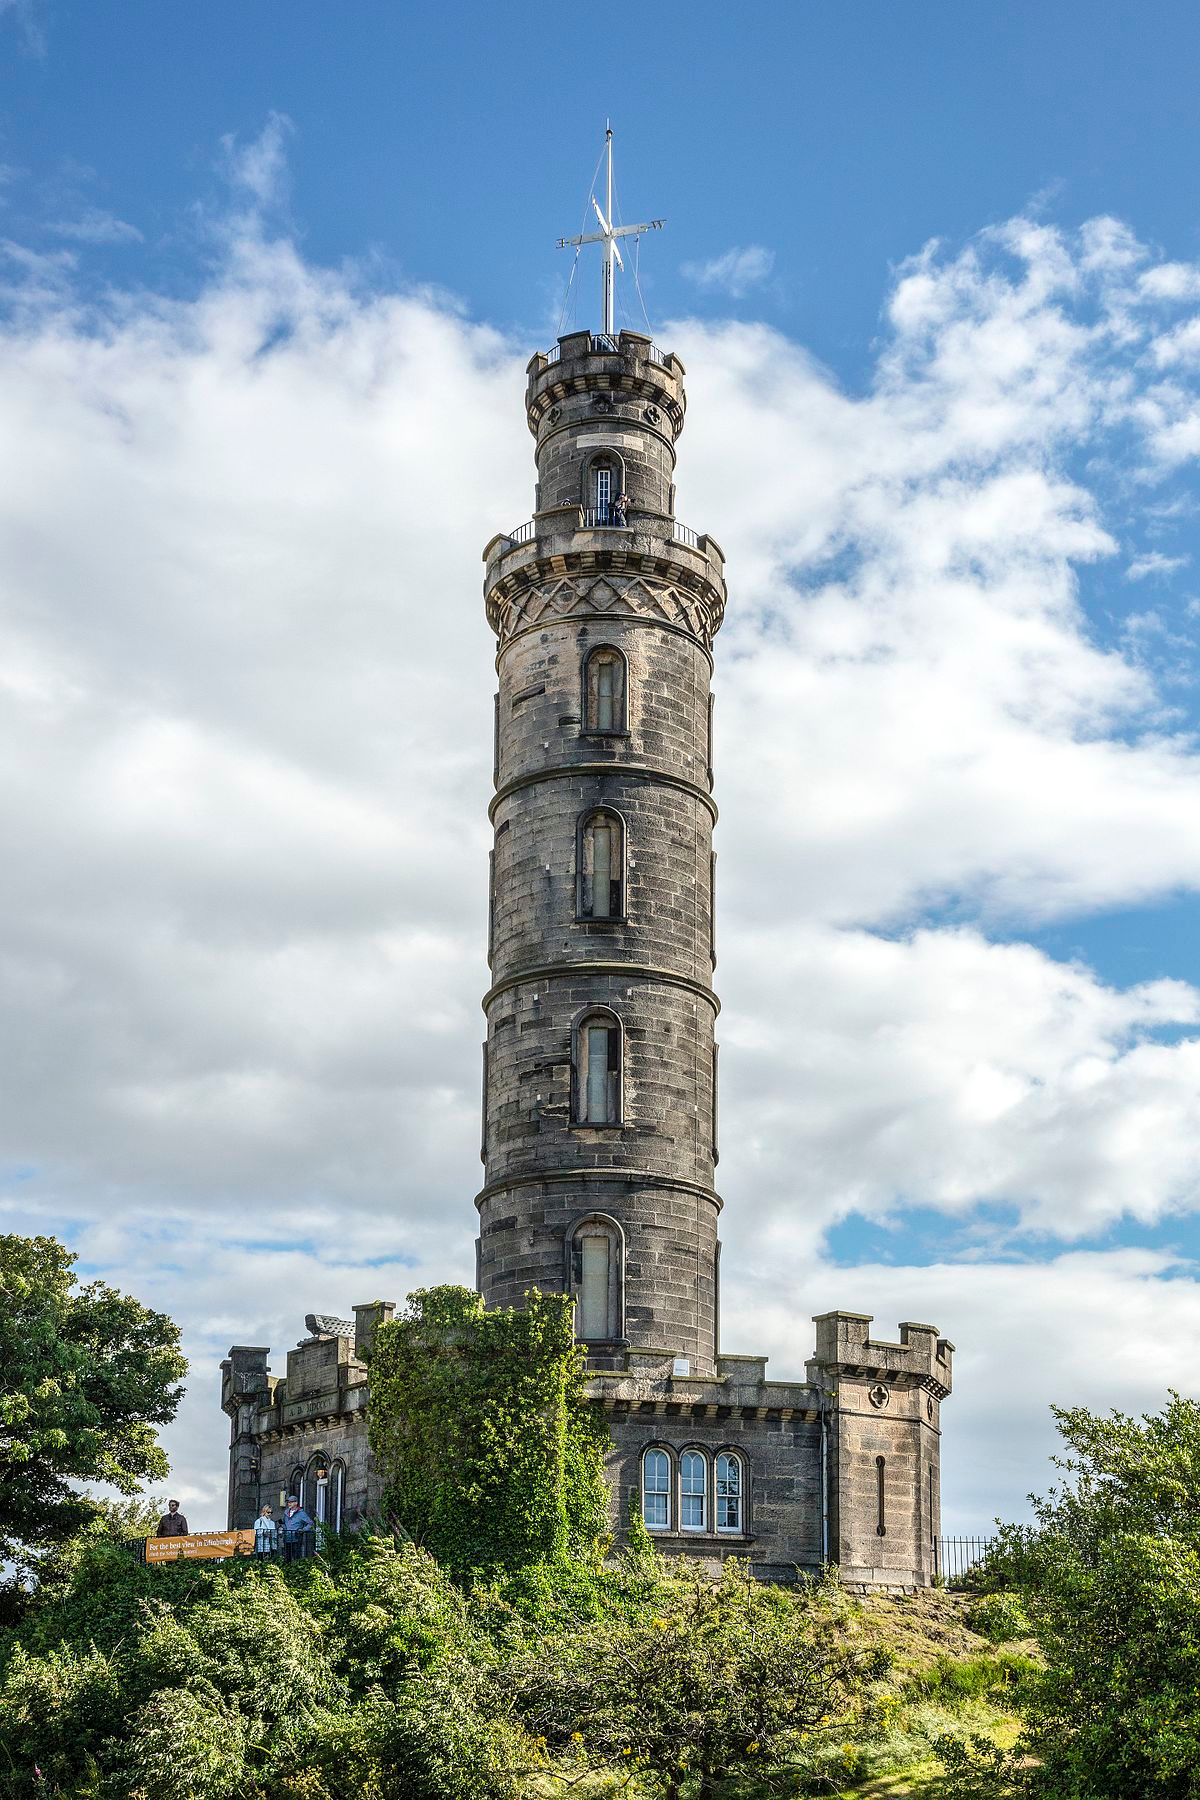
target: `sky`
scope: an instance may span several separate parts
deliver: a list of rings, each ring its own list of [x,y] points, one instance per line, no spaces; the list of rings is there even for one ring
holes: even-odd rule
[[[598,268],[554,247],[581,226],[607,116],[615,123],[622,217],[664,217],[619,298],[688,368],[678,515],[725,547],[731,599],[716,649],[724,1345],[802,1374],[813,1313],[836,1307],[934,1323],[958,1345],[955,1394],[944,1410],[944,1528],[977,1533],[1051,1480],[1052,1403],[1156,1411],[1170,1387],[1194,1392],[1200,1205],[1200,765],[1196,690],[1200,600],[1200,147],[1194,122],[1200,19],[1185,5],[664,4],[606,26],[568,8],[282,4],[102,8],[60,0],[0,0],[0,842],[0,1230],[56,1232],[98,1274],[180,1319],[192,1365],[185,1405],[167,1434],[176,1491],[195,1526],[223,1524],[226,1466],[217,1364],[233,1342],[292,1344],[306,1314],[473,1275],[494,647],[481,610],[482,546],[531,513],[533,466],[522,401],[526,360],[563,329],[597,324]]]

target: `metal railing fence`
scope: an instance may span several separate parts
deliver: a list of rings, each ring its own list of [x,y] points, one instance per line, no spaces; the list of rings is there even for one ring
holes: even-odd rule
[[[993,1537],[936,1537],[933,1541],[935,1572],[949,1587],[963,1583],[968,1575],[982,1563],[997,1540]]]

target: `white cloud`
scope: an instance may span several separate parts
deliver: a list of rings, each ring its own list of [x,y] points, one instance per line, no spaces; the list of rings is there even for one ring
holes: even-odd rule
[[[532,477],[521,399],[527,352],[426,293],[372,293],[354,274],[314,268],[259,218],[284,190],[283,121],[256,145],[227,147],[238,211],[221,224],[224,260],[195,300],[119,296],[103,321],[76,303],[70,254],[13,264],[26,304],[0,332],[0,527],[10,551],[0,635],[0,833],[13,846],[0,896],[0,1165],[10,1226],[65,1220],[84,1253],[184,1317],[200,1354],[182,1442],[196,1492],[220,1493],[221,1430],[211,1359],[234,1338],[294,1338],[304,1311],[471,1271],[493,670],[477,558],[493,530],[528,514]],[[680,515],[725,542],[733,590],[718,657],[727,1310],[747,1349],[767,1270],[804,1267],[807,1299],[936,1319],[991,1382],[1011,1361],[1003,1326],[1015,1279],[1004,1267],[835,1272],[820,1262],[820,1233],[855,1207],[877,1217],[1002,1200],[1047,1234],[1076,1237],[1122,1216],[1155,1220],[1196,1203],[1196,993],[1180,982],[1121,987],[985,931],[1154,897],[1200,881],[1196,750],[1142,666],[1095,641],[1081,601],[1080,574],[1117,553],[1105,462],[1136,460],[1143,486],[1122,489],[1121,536],[1191,404],[1186,365],[1165,399],[1152,347],[1193,293],[1177,272],[1158,284],[1130,234],[1104,221],[1074,237],[1020,220],[956,255],[929,250],[899,274],[877,379],[863,397],[844,394],[799,348],[761,326],[683,324],[669,333],[690,367]],[[1153,1264],[1057,1259],[1043,1281],[1047,1382],[1065,1399],[1080,1370],[1063,1332],[1093,1274],[1129,1322],[1161,1291],[1186,1314],[1191,1278]],[[921,920],[942,899],[970,926]],[[1007,1445],[1029,1413],[998,1411]]]
[[[1186,569],[1191,560],[1191,556],[1164,556],[1161,550],[1149,550],[1142,556],[1135,556],[1125,571],[1125,581],[1144,581],[1148,575],[1173,575],[1177,569]]]
[[[79,218],[48,223],[45,229],[58,236],[89,244],[139,243],[144,241],[143,235],[135,226],[102,209],[92,207],[86,209]]]
[[[759,245],[732,248],[716,257],[703,262],[686,262],[681,265],[681,273],[704,290],[726,294],[740,299],[754,287],[760,285],[768,279],[774,267],[774,252]]]

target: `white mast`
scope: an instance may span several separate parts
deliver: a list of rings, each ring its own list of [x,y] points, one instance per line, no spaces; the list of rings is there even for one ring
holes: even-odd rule
[[[592,243],[602,243],[604,247],[603,274],[603,332],[611,337],[615,332],[615,268],[624,266],[617,244],[617,238],[639,235],[663,227],[665,220],[657,219],[635,225],[619,226],[614,223],[613,208],[613,132],[610,121],[606,126],[606,207],[602,209],[593,192],[590,198],[601,227],[600,231],[558,240],[556,247],[579,247]]]

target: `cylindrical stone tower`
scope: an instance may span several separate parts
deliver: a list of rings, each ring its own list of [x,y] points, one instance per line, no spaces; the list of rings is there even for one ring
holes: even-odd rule
[[[717,1318],[716,1078],[711,767],[711,645],[725,605],[722,553],[714,541],[675,523],[673,473],[685,406],[682,365],[640,334],[571,334],[529,364],[527,418],[536,442],[537,494],[533,521],[486,547],[485,605],[498,642],[488,990],[479,1287],[489,1304],[520,1304],[529,1288],[575,1294],[577,1328],[594,1369],[621,1368],[630,1348],[684,1358],[697,1377],[715,1369]]]

